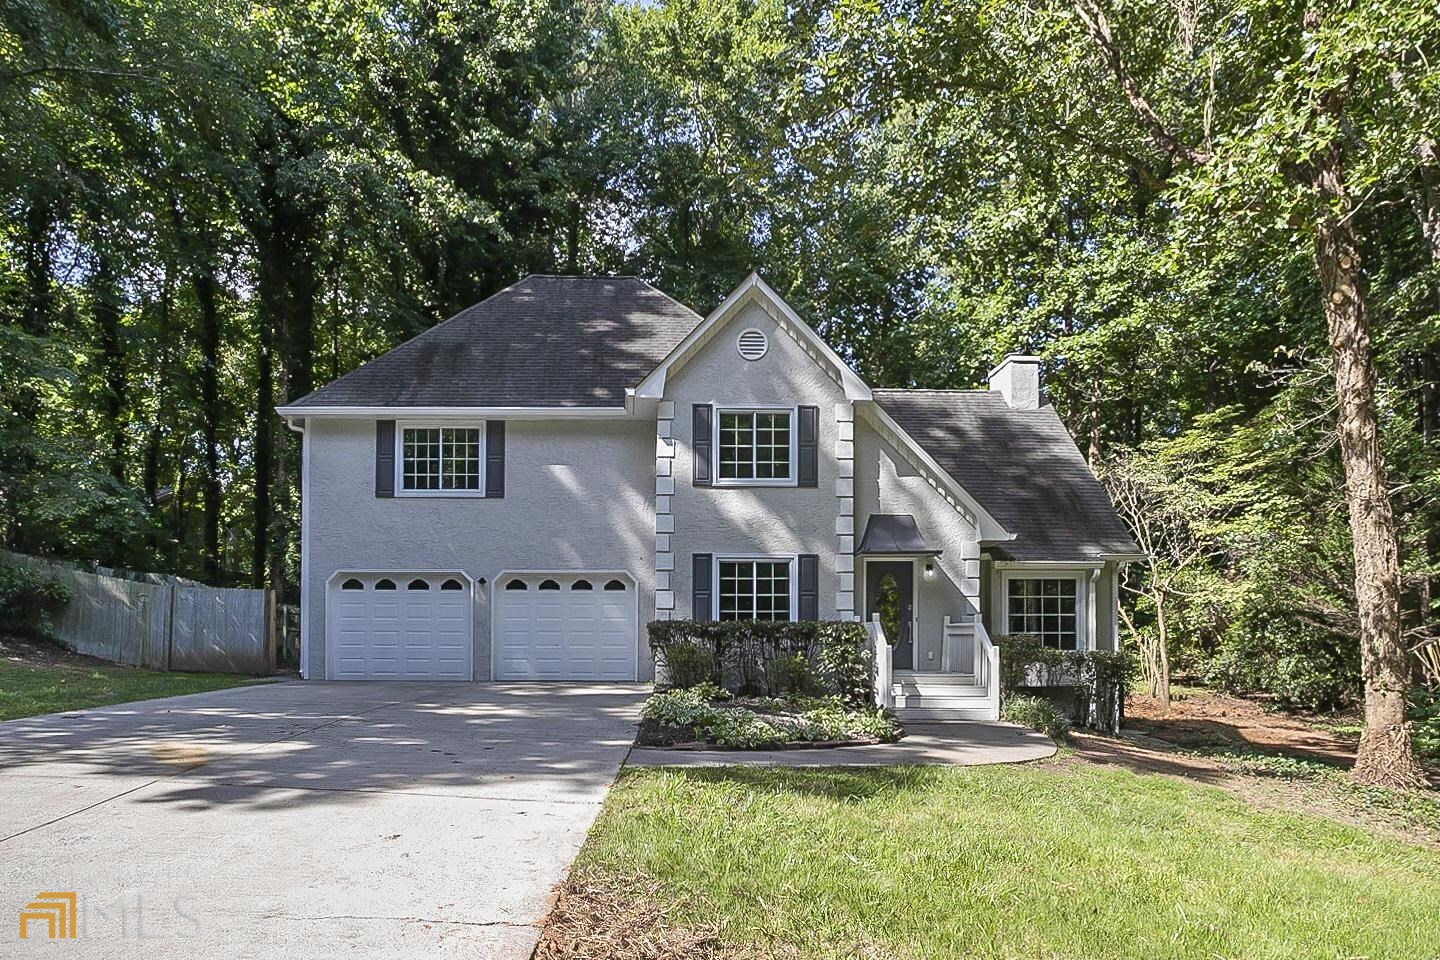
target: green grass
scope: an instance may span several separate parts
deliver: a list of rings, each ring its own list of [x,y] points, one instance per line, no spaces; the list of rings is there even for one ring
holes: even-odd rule
[[[255,682],[253,678],[215,673],[172,673],[117,666],[77,666],[66,664],[46,665],[0,661],[0,721],[124,702],[210,691]]]
[[[1225,791],[1107,768],[1044,769],[1013,767],[889,768],[862,770],[627,770],[613,791],[577,865],[581,876],[649,876],[664,889],[675,924],[720,926],[724,938],[760,946],[790,944],[806,957],[858,956],[860,944],[897,957],[1087,958],[1423,958],[1433,960],[1440,944],[1440,852],[1379,837],[1322,818],[1254,809]]]

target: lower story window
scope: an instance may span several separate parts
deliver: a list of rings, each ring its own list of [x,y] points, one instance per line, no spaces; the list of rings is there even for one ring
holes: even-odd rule
[[[1012,634],[1024,634],[1038,637],[1045,645],[1064,650],[1078,649],[1077,582],[1074,578],[1010,578],[1008,582],[1008,631]]]
[[[790,621],[791,595],[790,561],[786,560],[720,560],[719,565],[719,620],[751,620]]]

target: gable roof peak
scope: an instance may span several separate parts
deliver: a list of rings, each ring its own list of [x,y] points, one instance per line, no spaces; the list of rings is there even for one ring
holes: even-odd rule
[[[764,304],[773,319],[810,349],[822,363],[828,363],[836,373],[848,400],[870,400],[872,395],[869,387],[756,271],[752,270],[742,282],[682,341],[655,368],[636,389],[636,397],[658,400],[663,396],[666,380],[670,373],[682,366],[710,336],[744,306],[757,300]]]

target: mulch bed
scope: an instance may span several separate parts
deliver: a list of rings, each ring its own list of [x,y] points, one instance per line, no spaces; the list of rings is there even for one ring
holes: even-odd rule
[[[1311,715],[1267,709],[1265,701],[1208,691],[1173,697],[1168,713],[1154,697],[1131,693],[1126,702],[1126,731],[1145,735],[1189,749],[1249,748],[1263,753],[1301,757],[1348,768],[1354,763],[1359,736],[1324,729],[1318,723],[1358,719],[1353,715]]]
[[[671,923],[659,905],[662,899],[658,885],[640,878],[605,882],[572,878],[560,888],[555,905],[547,919],[533,960],[757,960],[797,956],[793,950],[769,950],[763,952],[722,944],[718,930],[711,927],[686,928]]]
[[[812,741],[797,740],[755,748],[734,747],[696,740],[691,727],[666,725],[647,717],[639,722],[635,745],[693,751],[711,750],[716,751],[818,749],[871,745],[884,742],[874,737],[853,737],[842,740]],[[798,726],[803,722],[801,716],[805,710],[798,706],[793,709],[778,708],[770,701],[760,701],[746,697],[737,697],[730,700],[711,702],[711,706],[719,710],[744,709],[781,728]]]
[[[43,667],[65,666],[79,668],[124,666],[107,660],[73,652],[57,644],[42,641],[38,642],[9,636],[0,636],[0,659],[8,662]]]

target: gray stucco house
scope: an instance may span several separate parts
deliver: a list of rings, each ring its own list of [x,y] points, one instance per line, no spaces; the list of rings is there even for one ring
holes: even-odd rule
[[[664,618],[883,618],[889,637],[897,708],[945,716],[994,716],[991,636],[1028,631],[1061,648],[1112,649],[1116,642],[1116,572],[1137,548],[1054,411],[1042,402],[1039,359],[1010,355],[990,374],[990,390],[893,390],[868,387],[758,276],[750,276],[706,318],[635,278],[528,277],[279,411],[303,437],[302,672],[306,678],[633,681],[654,677],[644,624]]]

